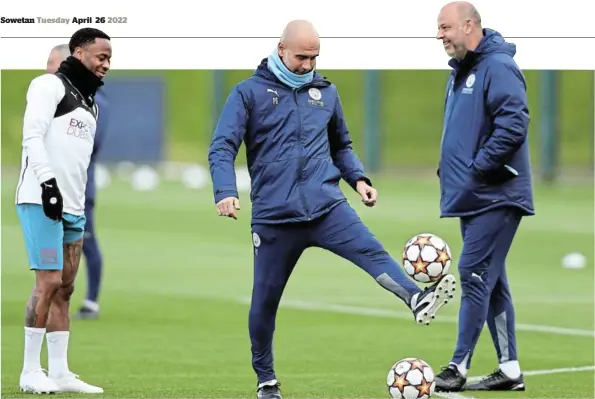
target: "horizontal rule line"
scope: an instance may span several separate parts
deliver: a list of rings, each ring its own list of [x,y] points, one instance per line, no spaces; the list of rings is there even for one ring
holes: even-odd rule
[[[143,36],[139,37],[135,36],[112,36],[111,39],[249,39],[279,39],[279,37],[257,36],[246,36],[242,37],[226,36]],[[436,40],[436,38],[431,36],[354,36],[350,37],[346,36],[336,37],[328,36],[330,37],[319,37],[322,39],[403,39],[431,39]],[[595,39],[595,37],[583,36],[563,36],[559,37],[555,36],[542,37],[520,36],[505,36],[505,39]],[[56,37],[52,36],[1,36],[0,39],[68,39],[71,37],[65,36],[60,36]]]

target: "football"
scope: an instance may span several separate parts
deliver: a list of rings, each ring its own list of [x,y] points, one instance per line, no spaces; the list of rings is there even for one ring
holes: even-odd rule
[[[403,266],[407,274],[416,281],[423,283],[433,283],[449,272],[452,260],[451,251],[446,241],[436,235],[429,233],[415,234],[405,245],[403,253]]]
[[[395,399],[428,399],[433,395],[435,388],[434,371],[424,360],[416,358],[405,358],[395,363],[389,371],[387,378],[387,385],[390,396]]]

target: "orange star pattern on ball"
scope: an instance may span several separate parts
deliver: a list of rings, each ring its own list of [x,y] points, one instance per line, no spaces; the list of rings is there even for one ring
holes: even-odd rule
[[[416,240],[413,244],[414,245],[418,245],[420,250],[421,250],[427,245],[431,245],[429,237],[423,236],[418,236]]]
[[[403,392],[405,386],[406,386],[410,385],[408,381],[405,379],[405,375],[400,375],[402,376],[395,376],[395,380],[392,385],[395,388],[399,389],[399,391]]]
[[[411,370],[417,369],[423,372],[423,370],[425,366],[423,362],[418,359],[414,359],[416,360],[411,361]]]
[[[451,260],[451,259],[446,250],[440,251],[442,250],[437,250],[438,258],[437,256],[437,261],[441,263],[444,267],[445,266],[447,262]]]
[[[426,262],[422,260],[421,256],[419,257],[418,257],[416,261],[412,263],[412,264],[415,269],[415,273],[419,273],[421,272],[426,274],[428,273],[427,268],[427,267],[430,263],[431,262]]]
[[[431,384],[427,382],[425,378],[423,378],[421,384],[420,384],[417,386],[416,387],[419,392],[418,393],[418,397],[422,397],[425,395],[430,395]]]

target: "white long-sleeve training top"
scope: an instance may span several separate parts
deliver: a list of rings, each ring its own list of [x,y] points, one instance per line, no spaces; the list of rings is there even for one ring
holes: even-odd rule
[[[26,97],[26,109],[24,113],[21,170],[16,191],[16,204],[28,203],[41,204],[41,183],[55,177],[63,198],[63,212],[75,215],[84,215],[85,191],[87,179],[87,171],[92,153],[96,129],[97,107],[89,108],[79,91],[67,80],[52,74],[45,74],[31,80]]]

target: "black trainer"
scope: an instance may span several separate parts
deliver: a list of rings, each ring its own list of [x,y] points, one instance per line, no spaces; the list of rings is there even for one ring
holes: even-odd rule
[[[282,395],[280,389],[280,383],[277,381],[273,381],[268,383],[259,384],[257,390],[257,399],[282,399]]]
[[[438,281],[429,287],[425,288],[415,299],[414,303],[411,304],[411,308],[414,314],[415,319],[417,323],[429,325],[431,320],[434,319],[437,312],[440,308],[449,302],[449,300],[453,298],[453,294],[456,289],[456,278],[451,274],[447,274]]]
[[[455,365],[452,364],[446,367],[442,367],[442,372],[438,374],[435,378],[436,385],[435,388],[436,392],[458,392],[462,391],[465,387],[466,383],[466,377],[461,374]]]
[[[497,369],[491,374],[476,382],[467,385],[466,390],[479,391],[525,391],[525,387],[524,378],[522,374],[517,378],[513,379],[504,374],[501,370]]]

